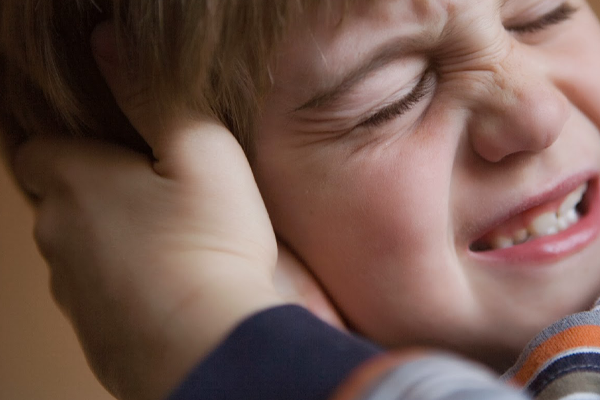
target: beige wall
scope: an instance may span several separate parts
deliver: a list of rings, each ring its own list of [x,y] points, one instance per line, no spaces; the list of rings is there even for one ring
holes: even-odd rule
[[[33,217],[30,209],[14,189],[4,169],[0,167],[0,399],[7,400],[107,400],[112,399],[96,381],[87,366],[71,329],[50,298],[47,288],[48,275],[45,265],[38,255],[30,235]],[[600,0],[591,0],[591,4],[600,12]]]

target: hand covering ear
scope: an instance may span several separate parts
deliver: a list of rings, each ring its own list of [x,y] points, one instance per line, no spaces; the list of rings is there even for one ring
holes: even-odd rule
[[[105,57],[115,39],[108,23],[97,28],[92,38],[98,64],[124,113],[152,148],[154,159],[116,145],[83,138],[33,138],[19,149],[16,157],[15,172],[21,185],[36,196],[36,240],[50,267],[53,295],[75,328],[91,367],[105,386],[120,399],[162,399],[199,359],[205,356],[243,319],[261,310],[284,303],[272,284],[278,246],[269,219],[245,155],[233,136],[220,124],[207,118],[193,118],[186,112],[162,114],[134,74],[122,68],[117,58]]]

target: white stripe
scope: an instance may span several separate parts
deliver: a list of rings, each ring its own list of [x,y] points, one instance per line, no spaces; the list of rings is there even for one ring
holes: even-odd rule
[[[571,394],[556,400],[600,400],[600,394],[592,393],[586,393],[580,392],[582,393],[575,393]]]
[[[389,400],[393,399],[412,400],[428,399],[433,400],[526,400],[525,394],[499,382],[496,377],[480,366],[455,357],[441,356],[431,356],[402,365],[394,370],[377,383],[371,392],[361,399],[366,400]]]

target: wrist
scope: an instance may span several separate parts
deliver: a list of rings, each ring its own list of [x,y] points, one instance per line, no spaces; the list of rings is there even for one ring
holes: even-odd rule
[[[237,279],[228,279],[224,286],[212,285],[184,300],[176,314],[162,324],[163,342],[155,353],[160,355],[152,369],[147,371],[145,381],[150,383],[148,393],[156,399],[162,399],[178,384],[182,381],[191,369],[199,362],[204,359],[216,348],[244,321],[265,310],[286,304],[269,283],[252,281],[250,276],[242,277],[238,274]],[[209,303],[196,297],[220,300]],[[223,293],[231,294],[223,297]]]

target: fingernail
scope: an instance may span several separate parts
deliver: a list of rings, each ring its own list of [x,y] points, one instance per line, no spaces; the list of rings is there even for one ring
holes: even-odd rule
[[[91,35],[91,44],[92,50],[95,56],[104,62],[116,65],[119,65],[119,55],[117,49],[117,43],[114,25],[111,21],[104,21],[97,25]]]

